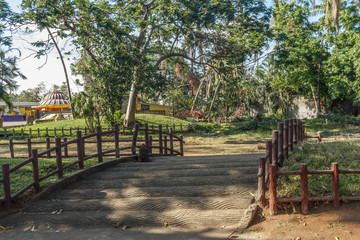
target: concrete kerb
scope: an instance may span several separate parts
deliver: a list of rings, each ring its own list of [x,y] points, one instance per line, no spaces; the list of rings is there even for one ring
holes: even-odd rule
[[[28,205],[35,201],[39,200],[43,198],[51,193],[64,187],[72,183],[93,173],[117,164],[120,163],[137,160],[137,156],[132,156],[128,157],[123,157],[103,162],[87,168],[85,169],[79,170],[53,183],[42,191],[33,197],[26,205]],[[17,209],[15,210],[10,210],[0,214],[0,218],[3,217],[19,212],[22,209]]]

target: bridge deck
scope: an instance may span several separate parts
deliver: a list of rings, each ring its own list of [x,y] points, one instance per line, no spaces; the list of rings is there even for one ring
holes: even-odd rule
[[[19,213],[0,219],[1,226],[13,228],[0,236],[12,239],[26,239],[26,234],[31,234],[46,238],[46,234],[63,233],[77,233],[88,234],[95,231],[92,235],[96,240],[95,229],[99,229],[98,234],[108,231],[114,231],[115,227],[125,228],[132,227],[124,231],[116,229],[120,232],[134,233],[134,238],[127,239],[142,239],[135,234],[145,233],[147,229],[159,229],[161,236],[161,231],[179,231],[187,234],[191,232],[196,233],[197,239],[215,239],[206,236],[205,232],[213,232],[219,238],[226,238],[240,225],[245,211],[254,200],[257,183],[257,160],[259,155],[248,155],[179,157],[162,157],[154,158],[152,162],[130,162],[122,163],[90,175],[85,178],[28,205]],[[66,235],[58,234],[59,239],[64,239]],[[118,234],[114,239],[120,239]],[[174,239],[168,236],[164,239]],[[182,239],[179,234],[177,239]],[[188,235],[185,239],[190,239]]]

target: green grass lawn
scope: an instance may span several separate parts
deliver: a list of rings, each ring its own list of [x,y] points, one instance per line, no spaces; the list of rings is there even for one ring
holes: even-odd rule
[[[306,141],[297,145],[291,154],[289,159],[285,160],[285,164],[281,171],[294,170],[300,170],[300,165],[306,162],[308,170],[331,170],[331,164],[335,162],[339,164],[339,169],[360,169],[360,135],[353,132],[351,137],[348,136],[352,129],[347,129],[346,133],[334,136],[330,138],[325,138],[321,144],[314,141]],[[331,175],[308,175],[309,182],[308,183],[310,196],[322,196],[331,195]],[[278,182],[278,194],[283,197],[300,196],[300,175],[295,176],[281,176]],[[356,195],[360,195],[360,175],[358,174],[346,175],[340,174],[340,194],[349,196]],[[358,132],[356,128],[354,132]]]

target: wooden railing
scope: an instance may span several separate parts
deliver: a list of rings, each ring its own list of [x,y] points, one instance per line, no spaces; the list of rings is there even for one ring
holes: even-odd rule
[[[138,144],[143,142],[150,153],[155,154],[154,148],[159,150],[157,154],[164,155],[179,155],[183,156],[183,137],[174,135],[171,127],[168,132],[163,132],[161,124],[157,130],[149,128],[146,123],[143,128],[141,128],[137,123],[131,140],[119,140],[119,127],[116,125],[113,130],[106,131],[102,131],[101,127],[97,127],[96,132],[88,135],[83,136],[81,131],[77,131],[77,138],[63,143],[60,138],[55,138],[55,147],[51,147],[44,151],[39,153],[37,149],[31,149],[31,156],[24,161],[10,169],[10,164],[2,164],[2,177],[0,181],[3,185],[4,193],[4,198],[0,199],[0,203],[3,203],[8,210],[11,206],[12,202],[31,188],[37,193],[40,191],[40,182],[56,174],[59,179],[63,178],[65,169],[78,165],[79,169],[84,169],[84,161],[93,158],[97,158],[99,163],[103,161],[103,157],[113,156],[116,158],[126,155],[136,155],[138,148],[143,147]],[[33,179],[31,183],[24,187],[14,194],[11,193],[11,174],[30,163],[32,164]],[[47,158],[51,153],[55,154],[56,162],[56,169],[43,176],[39,176],[39,158]],[[113,149],[103,151],[103,136],[113,135]],[[86,154],[85,143],[96,143],[96,152],[91,154]],[[67,149],[69,145],[76,145],[77,151],[77,156],[68,156]],[[64,165],[63,158],[75,157],[77,160]],[[138,139],[139,131],[144,131],[144,139]],[[124,147],[119,147],[120,142],[130,143]],[[179,142],[178,151],[174,147],[174,142]],[[158,139],[154,139],[149,133],[157,134]],[[94,137],[97,140],[92,142],[86,140]],[[128,149],[129,153],[122,153]],[[155,143],[159,143],[157,147]]]
[[[290,119],[278,124],[278,130],[274,130],[272,134],[272,140],[267,142],[266,143],[266,152],[265,157],[259,159],[258,186],[258,202],[264,206],[266,201],[265,194],[267,187],[271,181],[270,176],[270,165],[275,165],[273,166],[279,167],[283,166],[284,159],[288,158],[289,154],[293,149],[295,144],[302,140],[306,138],[305,129],[303,123],[298,119]],[[272,203],[274,202],[270,201],[270,208]],[[269,188],[273,187],[271,184]],[[276,185],[275,188],[276,191]]]
[[[26,129],[22,128],[17,130],[15,129],[10,129],[4,128],[0,133],[0,139],[17,139],[15,138],[21,139],[29,138],[52,137],[67,137],[76,135],[76,132],[80,130],[84,132],[86,136],[90,131],[88,127],[81,128],[77,127],[75,128],[71,127],[67,128],[58,128],[47,128],[43,129],[37,128],[38,129],[30,128]],[[174,133],[184,133],[192,130],[194,125],[190,124],[173,124],[171,125],[167,124],[162,127],[168,131],[172,127]],[[132,134],[134,129],[121,128],[119,133],[123,135],[127,135]],[[153,130],[158,128],[158,126],[152,125],[147,126]],[[102,130],[108,130],[108,128],[102,128]]]
[[[301,210],[303,214],[307,214],[308,210],[309,202],[314,201],[332,201],[335,208],[340,207],[340,200],[347,201],[360,201],[360,196],[340,196],[340,182],[339,180],[340,174],[360,174],[360,170],[339,170],[339,163],[332,163],[331,170],[308,170],[306,164],[301,164],[301,171],[277,171],[275,165],[271,164],[270,167],[270,186],[269,190],[270,196],[270,214],[277,214],[277,203],[301,203]],[[285,176],[288,175],[300,175],[301,192],[299,197],[283,198],[278,198],[277,196],[276,187],[277,183],[276,181],[278,176]],[[325,175],[323,174],[331,175],[332,187],[332,195],[319,197],[313,196],[309,196],[308,189],[308,175]]]
[[[339,178],[340,174],[360,174],[360,170],[339,170],[339,163],[332,163],[331,170],[308,170],[306,164],[301,164],[300,171],[279,171],[278,168],[283,166],[284,161],[289,155],[290,151],[292,151],[295,144],[308,138],[317,138],[320,143],[322,136],[320,131],[317,136],[313,137],[306,135],[304,126],[300,120],[296,119],[291,119],[279,124],[279,129],[273,132],[272,140],[266,143],[266,152],[265,157],[259,159],[258,186],[258,202],[264,206],[266,202],[265,195],[267,187],[269,191],[269,208],[271,216],[277,214],[277,203],[300,203],[302,213],[307,215],[308,211],[309,202],[316,201],[332,201],[335,208],[340,206],[340,200],[347,201],[351,201],[360,200],[360,196],[340,196],[340,183]],[[300,196],[288,198],[279,198],[277,195],[277,177],[282,176],[287,176],[290,175],[300,175]],[[319,197],[315,196],[309,196],[308,185],[308,176],[311,175],[325,175],[323,174],[331,175],[332,187],[332,195]]]

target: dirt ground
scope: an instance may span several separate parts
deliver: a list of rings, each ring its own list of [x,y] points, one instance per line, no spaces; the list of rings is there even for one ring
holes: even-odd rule
[[[308,215],[303,215],[299,213],[300,211],[298,204],[288,205],[287,209],[280,210],[277,215],[271,217],[267,208],[259,210],[251,226],[250,226],[237,238],[251,240],[249,239],[294,240],[356,240],[360,239],[360,202],[348,202],[346,203],[342,203],[340,208],[337,209],[333,207],[331,203],[319,203],[310,207]]]

